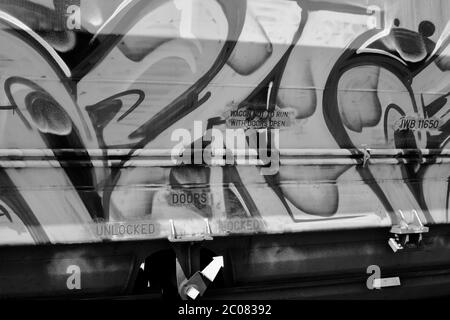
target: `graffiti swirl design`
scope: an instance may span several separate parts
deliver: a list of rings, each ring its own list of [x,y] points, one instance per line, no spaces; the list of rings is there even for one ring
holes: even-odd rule
[[[345,0],[340,3],[310,0],[155,0],[73,2],[80,7],[81,30],[66,30],[58,14],[64,11],[60,1],[36,1],[16,5],[10,1],[0,1],[0,58],[2,98],[0,112],[1,143],[0,166],[0,237],[3,243],[97,241],[102,240],[90,224],[115,222],[152,221],[159,226],[154,236],[167,237],[172,219],[185,234],[195,234],[203,230],[205,218],[213,224],[213,233],[248,232],[280,232],[376,226],[387,226],[397,221],[397,210],[416,210],[426,223],[448,223],[449,181],[447,151],[450,136],[449,85],[449,6],[443,1],[437,1],[426,15],[405,16],[400,5],[384,1]],[[281,160],[278,172],[266,175],[260,165],[233,165],[217,166],[197,165],[171,166],[164,162],[164,152],[175,146],[170,134],[183,128],[193,133],[186,150],[196,145],[194,121],[205,123],[203,137],[213,128],[225,132],[231,116],[237,110],[255,114],[260,113],[289,115],[287,122],[277,119]],[[222,230],[223,221],[259,220],[258,230]],[[399,128],[399,124],[412,119],[423,126]],[[420,7],[420,1],[409,1],[407,6]],[[253,131],[244,127],[248,140]],[[270,137],[275,128],[265,128]],[[52,17],[46,23],[42,17]]]

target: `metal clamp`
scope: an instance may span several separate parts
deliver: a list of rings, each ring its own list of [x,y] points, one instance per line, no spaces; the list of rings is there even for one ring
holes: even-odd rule
[[[189,236],[177,235],[177,234],[174,222],[172,219],[169,220],[171,229],[171,235],[167,238],[171,242],[193,242],[208,241],[213,240],[211,228],[209,222],[209,220],[205,218],[204,220],[205,224],[205,232],[204,234],[196,235],[187,235]]]
[[[408,222],[402,210],[398,210],[399,223],[391,228],[390,232],[394,234],[394,238],[390,238],[388,243],[394,252],[404,249],[407,244],[413,244],[417,247],[421,244],[423,237],[423,233],[429,232],[429,227],[424,226],[416,210],[412,210],[412,221]]]
[[[369,161],[371,157],[370,149],[366,148],[364,148],[363,153],[363,167],[366,168],[369,163]]]

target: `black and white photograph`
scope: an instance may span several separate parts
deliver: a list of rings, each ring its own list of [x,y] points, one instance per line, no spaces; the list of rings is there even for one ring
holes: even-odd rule
[[[174,303],[171,313],[186,319],[213,319],[230,315],[250,319],[266,319],[277,313],[276,302],[290,301],[290,308],[305,300],[423,300],[450,297],[450,29],[450,0],[0,0],[0,302],[30,300],[142,300],[154,303]]]

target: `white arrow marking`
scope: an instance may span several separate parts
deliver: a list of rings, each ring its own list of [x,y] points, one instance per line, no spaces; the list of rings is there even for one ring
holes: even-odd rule
[[[200,272],[210,281],[213,282],[215,278],[220,270],[220,269],[224,267],[224,261],[222,256],[217,256],[219,257],[214,257],[212,262]]]

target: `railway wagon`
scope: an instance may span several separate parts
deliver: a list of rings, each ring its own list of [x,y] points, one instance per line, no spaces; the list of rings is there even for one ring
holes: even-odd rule
[[[449,223],[450,125],[450,3],[445,0],[190,0],[0,0],[0,297],[83,297],[140,295],[178,299],[224,298],[308,298],[411,298],[450,294],[450,227]]]

